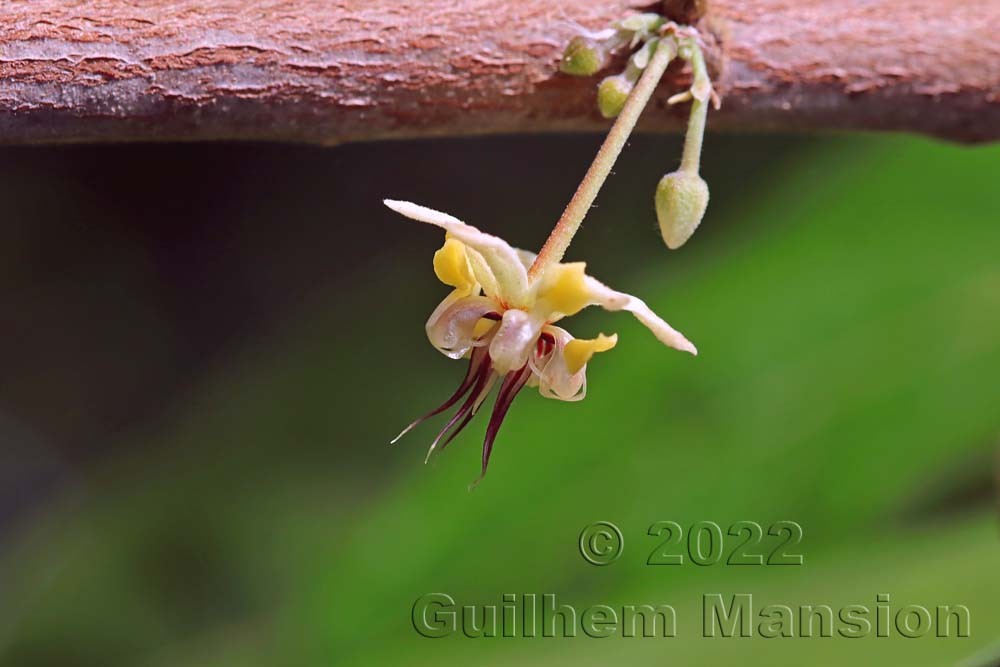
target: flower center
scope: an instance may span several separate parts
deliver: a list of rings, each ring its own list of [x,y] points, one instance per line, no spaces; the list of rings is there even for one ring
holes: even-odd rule
[[[523,368],[527,362],[535,342],[538,338],[544,322],[537,320],[524,311],[515,309],[509,309],[504,312],[499,325],[490,344],[489,352],[494,370],[502,375]]]

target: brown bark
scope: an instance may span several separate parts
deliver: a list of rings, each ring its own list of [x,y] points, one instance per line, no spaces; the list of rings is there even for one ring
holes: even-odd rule
[[[607,128],[595,111],[594,90],[598,78],[576,79],[556,72],[561,49],[579,25],[598,30],[638,6],[627,1],[481,0],[144,0],[5,0],[0,7],[0,140],[9,143],[46,141],[260,139],[327,143],[398,136]],[[710,64],[724,100],[723,110],[710,116],[709,129],[807,130],[850,129],[915,131],[963,141],[995,140],[1000,134],[1000,0],[713,0],[699,25],[708,43]],[[663,102],[686,81],[683,70],[671,71],[641,126],[649,130],[678,130],[686,109],[667,109]]]

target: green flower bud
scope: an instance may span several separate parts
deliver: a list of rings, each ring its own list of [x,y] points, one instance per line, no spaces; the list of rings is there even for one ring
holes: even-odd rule
[[[619,74],[606,77],[599,85],[597,100],[600,113],[606,118],[614,118],[618,116],[625,104],[634,86],[634,82],[624,74]]]
[[[707,184],[696,172],[679,170],[665,175],[658,184],[655,195],[655,206],[661,232],[666,245],[671,249],[677,249],[689,239],[700,223],[705,213],[709,200],[709,190]]]
[[[621,20],[615,24],[619,29],[631,32],[638,33],[642,36],[653,34],[666,22],[665,18],[655,13],[642,13],[632,15]]]
[[[602,44],[581,35],[577,35],[571,39],[564,51],[562,60],[560,64],[560,70],[565,73],[576,76],[590,76],[607,66],[608,53]]]

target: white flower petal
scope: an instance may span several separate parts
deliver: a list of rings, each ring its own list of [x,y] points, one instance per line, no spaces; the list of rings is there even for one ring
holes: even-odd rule
[[[501,286],[489,264],[482,254],[470,246],[466,246],[467,256],[477,281],[480,285],[484,293],[498,302],[503,302]]]
[[[510,309],[503,313],[502,320],[490,344],[490,357],[494,368],[498,373],[503,374],[520,369],[527,363],[544,323],[533,318],[526,312],[514,309]]]
[[[476,251],[482,258],[494,280],[481,275],[484,266],[476,266],[475,257],[471,258],[478,279],[487,294],[513,306],[525,305],[528,292],[527,270],[516,250],[501,238],[485,233],[447,214],[409,202],[386,199],[383,203],[391,209],[409,218],[434,225],[444,229],[454,237]],[[490,282],[496,284],[494,289]]]
[[[591,296],[593,305],[598,305],[610,311],[630,311],[643,324],[663,343],[676,349],[697,355],[697,349],[685,336],[673,328],[655,313],[640,299],[631,295],[613,290],[594,278],[586,275],[586,283],[587,289]]]
[[[516,247],[515,250],[523,266],[528,270],[534,262],[538,254],[527,250],[524,250]]]
[[[481,296],[470,296],[460,290],[455,290],[439,304],[426,323],[426,330],[428,338],[434,347],[447,356],[456,359],[463,357],[476,344],[474,333],[476,325],[485,314],[496,310],[496,305],[489,298]]]
[[[586,394],[586,365],[574,374],[569,372],[564,354],[565,346],[574,338],[566,331],[556,326],[546,326],[544,330],[555,338],[555,345],[547,357],[532,363],[532,370],[538,378],[539,392],[543,397],[572,402],[582,400]]]

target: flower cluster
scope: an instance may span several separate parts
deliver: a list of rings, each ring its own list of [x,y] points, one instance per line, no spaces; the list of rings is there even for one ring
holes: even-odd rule
[[[445,229],[445,244],[434,256],[434,273],[453,290],[431,315],[425,327],[432,345],[448,357],[469,359],[467,373],[455,393],[438,407],[406,427],[394,442],[423,421],[459,405],[432,443],[428,455],[446,446],[473,419],[495,386],[500,384],[483,443],[481,477],[485,474],[497,434],[511,404],[523,387],[537,387],[544,397],[567,401],[581,400],[586,392],[586,366],[594,355],[615,347],[618,336],[602,334],[593,339],[577,339],[555,324],[591,305],[611,311],[629,311],[665,345],[697,355],[695,347],[636,297],[614,290],[586,274],[583,262],[562,262],[563,257],[670,62],[677,56],[691,63],[693,81],[690,89],[672,97],[668,103],[692,102],[681,168],[663,177],[654,198],[664,242],[672,249],[684,244],[701,221],[708,203],[708,187],[697,173],[708,103],[715,98],[695,29],[669,22],[657,14],[636,14],[617,23],[607,31],[577,36],[568,44],[562,64],[563,72],[586,77],[607,66],[612,51],[623,46],[635,50],[624,73],[607,77],[599,86],[598,105],[604,116],[617,118],[581,183],[538,255],[520,250],[449,215],[408,202],[385,199],[385,205],[404,216]]]
[[[663,176],[657,187],[654,200],[658,221],[665,244],[671,249],[679,248],[690,238],[704,217],[709,202],[709,188],[699,173],[701,148],[709,102],[719,109],[720,101],[712,87],[700,45],[700,35],[691,27],[679,26],[654,13],[635,14],[616,23],[609,30],[575,36],[567,45],[560,65],[562,72],[576,76],[591,76],[609,65],[613,51],[625,47],[634,50],[623,72],[606,76],[598,86],[597,105],[600,112],[606,119],[620,116],[644,75],[658,81],[671,60],[677,57],[690,62],[693,80],[690,88],[671,97],[667,104],[692,103],[680,168]]]

